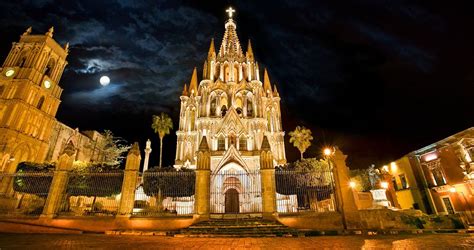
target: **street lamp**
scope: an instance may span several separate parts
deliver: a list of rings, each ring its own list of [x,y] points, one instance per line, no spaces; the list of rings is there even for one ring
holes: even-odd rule
[[[384,189],[388,189],[389,185],[388,182],[383,181],[383,182],[380,183],[381,187]]]
[[[349,184],[350,188],[352,188],[352,189],[356,187],[356,182],[352,181],[350,181]]]
[[[449,190],[449,192],[454,193],[456,193],[456,188],[455,187],[451,187]]]
[[[324,147],[323,154],[327,157],[331,156],[334,152],[331,148],[330,148],[326,147],[325,149]]]

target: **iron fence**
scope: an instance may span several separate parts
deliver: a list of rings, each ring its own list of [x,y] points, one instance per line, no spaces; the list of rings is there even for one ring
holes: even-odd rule
[[[15,215],[38,216],[42,213],[49,190],[53,177],[53,172],[21,172],[23,173],[5,174],[0,174],[0,213],[4,215]]]
[[[211,173],[210,194],[210,213],[251,213],[262,212],[261,180],[259,171],[248,172],[230,169],[228,170],[222,170],[217,173]]]
[[[195,178],[195,172],[172,171],[160,172],[147,171],[139,179],[139,184],[136,189],[134,207],[132,214],[135,216],[165,216],[188,215],[193,214],[194,210]]]
[[[115,172],[91,173],[77,173],[73,172],[69,174],[66,190],[60,210],[60,214],[64,215],[83,216],[112,216],[116,215],[120,201],[120,196],[124,174],[122,170]]]
[[[285,170],[278,170],[275,172],[277,207],[277,211],[280,213],[288,213],[306,211],[320,212],[335,211],[335,202],[334,181],[332,173],[330,170],[323,170],[308,172]]]

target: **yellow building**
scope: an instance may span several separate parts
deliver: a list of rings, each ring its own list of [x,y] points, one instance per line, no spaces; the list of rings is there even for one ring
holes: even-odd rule
[[[68,44],[60,45],[53,38],[53,28],[44,34],[31,34],[31,26],[20,37],[19,42],[13,43],[12,47],[0,70],[0,173],[10,174],[16,171],[18,163],[25,161],[41,163],[46,161],[53,162],[57,160],[59,154],[69,142],[73,143],[76,149],[76,159],[87,162],[97,160],[100,154],[97,145],[104,137],[96,131],[85,131],[80,134],[78,129],[73,129],[57,121],[55,117],[60,103],[60,97],[63,90],[58,84],[67,63],[66,58],[68,54]],[[9,184],[6,180],[1,182],[0,192],[5,191]]]
[[[66,58],[68,54],[68,44],[61,46],[53,39],[53,27],[44,35],[32,35],[30,27],[20,36],[20,41],[14,43],[0,71],[0,160],[0,168],[2,172],[11,173],[15,171],[18,163],[22,161],[44,162],[49,146],[48,142],[56,121],[55,117],[60,103],[60,97],[63,89],[58,84],[60,78],[67,63]]]

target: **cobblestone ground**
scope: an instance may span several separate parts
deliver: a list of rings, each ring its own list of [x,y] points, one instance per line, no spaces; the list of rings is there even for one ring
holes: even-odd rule
[[[0,234],[0,249],[7,249],[88,249],[165,249],[286,249],[425,249],[474,249],[474,236],[468,235],[421,235],[417,236],[411,235],[383,236],[334,236],[295,238],[180,238],[153,236],[117,236],[86,234],[80,235],[23,234]]]

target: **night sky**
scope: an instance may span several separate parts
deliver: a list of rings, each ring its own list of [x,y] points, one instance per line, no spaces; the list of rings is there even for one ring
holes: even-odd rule
[[[363,168],[372,163],[383,164],[396,159],[407,153],[472,126],[474,114],[472,102],[474,94],[474,1],[400,1],[394,0],[324,1],[298,0],[276,1],[147,1],[134,0],[106,1],[2,0],[0,4],[0,57],[3,61],[11,47],[28,26],[33,26],[33,33],[45,33],[51,25],[55,27],[54,38],[62,44],[70,42],[69,64],[60,83],[64,90],[57,119],[73,128],[102,130],[109,129],[131,142],[139,141],[142,149],[147,138],[152,139],[152,164],[157,164],[159,152],[158,138],[151,129],[151,115],[163,112],[171,113],[176,128],[179,112],[179,96],[185,83],[189,83],[193,67],[202,70],[211,38],[216,38],[216,46],[220,46],[226,18],[225,8],[232,6],[237,10],[235,17],[240,40],[245,49],[248,38],[252,40],[253,50],[261,68],[267,67],[272,81],[279,87],[284,131],[291,131],[299,124],[311,128],[315,141],[305,156],[319,156],[322,145],[337,145],[348,155],[350,168]],[[176,137],[174,132],[165,138],[164,165],[171,165],[174,160]],[[287,158],[292,161],[298,158],[299,154],[286,137]],[[108,75],[112,81],[106,88],[98,84],[101,75]]]

